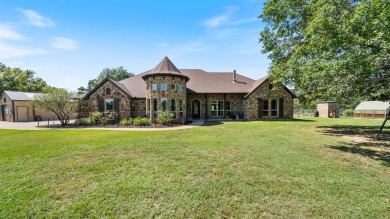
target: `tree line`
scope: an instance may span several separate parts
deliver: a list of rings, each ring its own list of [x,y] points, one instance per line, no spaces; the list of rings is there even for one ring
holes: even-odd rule
[[[281,83],[293,88],[304,107],[313,107],[316,102],[326,100],[336,100],[345,106],[355,107],[361,100],[390,100],[390,0],[269,0],[264,4],[264,8],[259,18],[265,23],[265,27],[261,30],[259,40],[263,45],[262,52],[268,54],[268,58],[272,61],[269,72],[273,81]]]

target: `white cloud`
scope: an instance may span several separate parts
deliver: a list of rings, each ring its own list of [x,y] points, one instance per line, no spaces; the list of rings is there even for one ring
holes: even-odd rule
[[[13,27],[9,25],[4,24],[0,24],[0,38],[4,39],[13,40],[20,40],[25,38],[22,35],[15,31]]]
[[[230,22],[229,24],[232,25],[238,25],[248,23],[259,22],[260,24],[260,20],[257,18],[246,18],[248,19],[243,19]]]
[[[225,8],[225,12],[222,14],[206,20],[202,23],[206,26],[210,28],[218,27],[227,22],[228,22],[229,18],[233,15],[233,13],[239,9],[238,7],[234,6],[228,6],[226,7]]]
[[[68,38],[58,37],[53,37],[52,40],[52,44],[51,42],[52,47],[56,49],[69,50],[73,50],[77,49],[79,43],[76,41]]]
[[[27,10],[21,9],[20,10],[29,24],[33,25],[31,26],[42,27],[48,27],[55,26],[55,25],[54,21],[50,18],[49,17],[45,17],[41,15],[35,11],[31,10]]]
[[[19,57],[35,55],[47,53],[47,51],[43,49],[37,48],[22,47],[16,46],[3,42],[0,41],[0,59],[6,59],[15,57]]]

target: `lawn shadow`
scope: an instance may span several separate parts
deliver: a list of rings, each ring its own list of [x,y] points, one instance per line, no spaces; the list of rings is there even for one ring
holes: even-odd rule
[[[317,128],[320,128],[320,132],[321,132],[327,135],[334,136],[351,136],[356,135],[363,136],[370,139],[375,140],[376,136],[377,135],[379,130],[379,126],[368,126],[346,125],[334,125],[332,126],[317,126]],[[390,127],[384,127],[384,128],[380,136],[380,139],[385,140],[390,140]]]
[[[328,145],[329,148],[338,150],[344,152],[361,155],[375,160],[382,161],[385,166],[390,167],[390,128],[385,126],[379,140],[375,139],[380,127],[374,126],[367,126],[345,125],[336,125],[334,126],[317,126],[317,128],[320,128],[320,132],[330,136],[338,136],[343,138],[344,142],[339,145]]]
[[[384,166],[390,167],[390,144],[387,140],[387,142],[383,141],[378,141],[376,142],[371,142],[351,143],[353,142],[344,143],[343,145],[331,146],[328,145],[329,148],[338,150],[344,152],[355,154],[358,154],[375,160],[382,161]]]

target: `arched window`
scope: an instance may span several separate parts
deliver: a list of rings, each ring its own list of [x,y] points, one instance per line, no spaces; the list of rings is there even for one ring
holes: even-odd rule
[[[110,88],[106,88],[106,95],[111,95],[111,89]]]

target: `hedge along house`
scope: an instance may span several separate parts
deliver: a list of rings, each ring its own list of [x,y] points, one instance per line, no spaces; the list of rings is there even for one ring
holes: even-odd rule
[[[53,112],[49,111],[45,111],[39,110],[34,108],[30,102],[35,97],[33,96],[40,93],[19,92],[13,91],[4,91],[1,97],[0,104],[0,121],[17,122],[27,122],[36,121],[39,117],[41,121],[42,120],[46,120],[51,119],[49,120],[57,119],[57,116]],[[71,114],[71,120],[77,117],[77,113]]]
[[[390,109],[390,101],[362,101],[354,110],[354,117],[357,118],[385,118],[388,113],[389,113]]]
[[[294,96],[287,87],[280,88],[274,87],[267,76],[256,81],[234,72],[207,72],[201,69],[179,69],[166,57],[153,69],[120,81],[116,81],[108,78],[104,80],[84,96],[84,100],[79,110],[79,116],[88,116],[91,111],[110,112],[117,112],[121,118],[130,117],[146,116],[150,118],[155,118],[156,112],[160,110],[172,111],[177,121],[182,121],[186,119],[226,119],[239,117],[249,119],[264,119],[281,118],[290,119],[293,115],[293,100]]]

